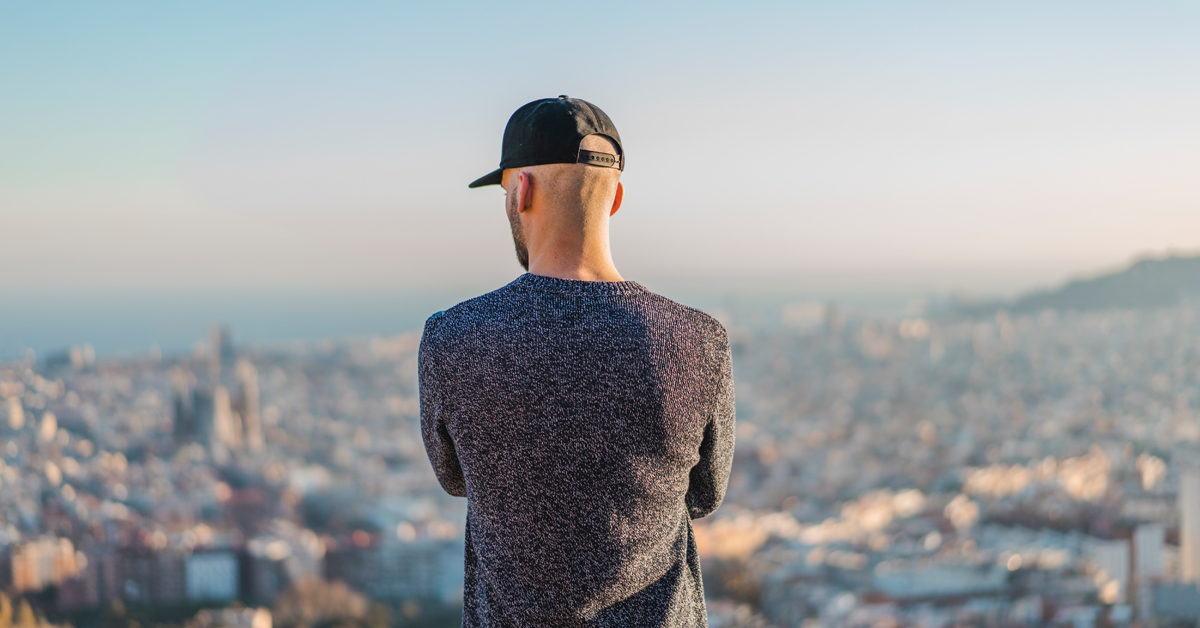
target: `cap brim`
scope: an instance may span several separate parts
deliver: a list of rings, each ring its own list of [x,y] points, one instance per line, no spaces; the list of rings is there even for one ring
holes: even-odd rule
[[[475,180],[468,185],[469,188],[475,188],[488,185],[497,185],[501,183],[503,168],[497,168],[497,169]]]

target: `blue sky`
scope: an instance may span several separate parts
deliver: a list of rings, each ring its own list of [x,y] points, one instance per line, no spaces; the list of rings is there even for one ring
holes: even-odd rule
[[[0,290],[150,290],[168,287],[311,290],[398,290],[431,285],[496,286],[519,273],[498,189],[468,190],[465,183],[496,166],[503,125],[514,108],[532,99],[564,93],[594,101],[614,118],[627,148],[626,201],[612,222],[613,257],[626,278],[783,278],[805,289],[1015,290],[1121,264],[1137,252],[1200,249],[1200,116],[1200,4],[1185,2],[526,3],[16,2],[0,2]]]

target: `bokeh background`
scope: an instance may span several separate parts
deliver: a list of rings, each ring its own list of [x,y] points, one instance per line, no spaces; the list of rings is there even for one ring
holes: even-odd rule
[[[0,2],[0,589],[0,616],[63,623],[231,623],[459,625],[463,503],[438,492],[416,429],[415,346],[427,315],[511,281],[519,272],[499,190],[465,185],[496,165],[507,116],[533,98],[567,94],[597,103],[617,122],[628,157],[625,204],[612,220],[612,253],[622,275],[720,318],[733,338],[740,438],[727,504],[698,527],[712,625],[1185,625],[1200,614],[1200,444],[1196,421],[1200,271],[1200,4],[1163,2],[530,3]]]

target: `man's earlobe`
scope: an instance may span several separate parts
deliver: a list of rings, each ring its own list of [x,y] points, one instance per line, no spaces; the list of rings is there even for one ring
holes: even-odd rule
[[[610,210],[610,216],[614,215],[617,212],[621,205],[623,200],[623,185],[619,180],[618,182],[612,207]]]

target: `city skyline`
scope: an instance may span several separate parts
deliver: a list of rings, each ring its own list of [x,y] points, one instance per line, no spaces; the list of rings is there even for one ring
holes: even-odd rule
[[[1200,476],[1194,368],[1200,358],[1198,309],[1194,304],[1165,308],[999,314],[979,320],[857,317],[830,306],[815,319],[776,329],[743,319],[728,325],[737,389],[737,452],[722,507],[694,525],[709,614],[722,626],[1057,625],[1171,626],[1200,614]],[[62,359],[0,365],[0,477],[6,523],[0,526],[0,589],[14,601],[27,595],[40,612],[88,625],[101,615],[163,613],[179,618],[236,606],[282,620],[312,588],[340,585],[365,615],[369,602],[393,613],[445,616],[426,625],[457,625],[461,601],[465,502],[443,491],[421,445],[417,372],[421,332],[270,347],[243,342],[215,327],[193,353],[111,360],[83,351]],[[733,616],[754,616],[755,622],[726,623]]]

